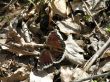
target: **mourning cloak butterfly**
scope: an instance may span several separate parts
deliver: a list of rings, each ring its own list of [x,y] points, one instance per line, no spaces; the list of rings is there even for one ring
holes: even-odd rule
[[[53,65],[53,64],[60,63],[64,58],[63,51],[64,53],[65,48],[65,44],[58,33],[58,32],[59,31],[55,30],[51,32],[50,33],[46,41],[46,46],[48,46],[48,48],[47,49],[43,49],[40,55],[38,60],[39,62],[38,61],[39,66],[43,69],[45,69]]]

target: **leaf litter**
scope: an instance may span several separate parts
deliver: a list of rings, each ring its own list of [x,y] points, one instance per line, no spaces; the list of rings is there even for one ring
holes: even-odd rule
[[[0,5],[1,9],[0,10],[0,81],[3,82],[91,82],[102,82],[100,81],[109,82],[110,80],[109,74],[110,68],[110,48],[109,50],[110,44],[110,29],[109,25],[110,21],[110,0],[14,0],[16,1],[10,0],[5,1],[1,0]],[[45,53],[41,56],[43,49],[46,49]],[[44,57],[41,61],[38,57]],[[39,62],[43,62],[45,64],[39,64]],[[46,66],[49,68],[44,68]],[[51,66],[49,65],[51,62]]]

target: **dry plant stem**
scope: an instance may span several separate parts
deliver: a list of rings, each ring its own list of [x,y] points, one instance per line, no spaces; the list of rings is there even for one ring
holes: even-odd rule
[[[0,43],[1,46],[4,46],[8,48],[7,51],[9,51],[15,53],[20,53],[24,55],[39,55],[39,52],[37,51],[30,52],[22,49],[20,47],[13,45],[2,44]]]
[[[100,3],[105,0],[99,0],[92,10],[97,9],[95,8],[99,7]]]
[[[96,12],[92,15],[95,16],[99,14],[100,12],[105,10],[107,8],[101,8],[103,9],[98,9],[97,12]]]
[[[2,77],[0,78],[0,82],[15,82],[22,81],[28,78],[29,76],[29,75],[26,70],[29,70],[27,68],[29,67],[24,67],[26,68],[22,67],[20,68],[19,68],[13,73],[9,76],[7,77]],[[23,68],[24,68],[24,69],[23,70]]]
[[[24,38],[26,42],[31,42],[31,37],[30,39],[29,31],[27,26],[23,21],[22,23],[22,27]]]
[[[106,72],[108,73],[105,73],[98,75],[91,76],[80,80],[72,81],[73,82],[82,82],[88,80],[89,80],[100,77],[104,77],[110,75],[110,72]]]
[[[38,47],[42,48],[46,46],[45,44],[37,44],[33,42],[29,42],[31,43],[24,43],[21,45],[16,43],[12,44],[18,47]]]
[[[13,4],[18,0],[12,0],[8,3],[10,4],[8,4],[2,9],[5,9],[9,7],[9,6]]]
[[[74,21],[74,15],[73,17],[74,10],[73,12],[72,5],[71,4],[73,3],[69,2],[70,9],[72,14],[71,13],[72,21]]]
[[[84,1],[82,0],[83,4],[84,4],[88,14],[89,14],[94,22],[95,22],[97,30],[103,35],[104,35],[101,30],[99,26],[95,20],[94,19],[92,14],[90,10]]]
[[[106,49],[110,46],[110,37],[107,42],[94,54],[91,59],[92,60],[87,60],[91,62],[86,63],[86,66],[84,66],[84,70],[87,71],[88,71],[88,70],[91,66],[96,60],[99,56],[101,56]]]
[[[15,29],[13,29],[11,23],[9,29],[10,33],[13,32],[17,34],[17,36],[15,37],[19,38],[20,36],[20,40],[21,44],[24,44],[25,42],[24,38],[21,37],[20,34],[17,33]]]

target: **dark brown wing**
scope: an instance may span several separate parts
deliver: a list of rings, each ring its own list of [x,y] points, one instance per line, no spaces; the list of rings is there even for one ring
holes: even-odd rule
[[[53,63],[50,51],[46,49],[45,49],[41,52],[41,56],[40,54],[38,61],[40,61],[38,63],[40,66],[41,67],[45,68],[44,69],[49,67],[53,65]]]
[[[57,33],[57,30],[55,30],[50,33],[46,42],[46,45],[50,47],[50,50],[52,57],[54,63],[59,63],[63,58],[63,54],[65,47],[65,45],[63,41]]]

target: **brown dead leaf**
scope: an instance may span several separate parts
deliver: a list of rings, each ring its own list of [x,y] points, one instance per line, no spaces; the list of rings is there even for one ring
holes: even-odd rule
[[[74,80],[77,81],[75,80],[80,80],[82,78],[86,78],[90,75],[86,73],[86,72],[79,68],[71,69],[69,68],[71,67],[63,67],[65,66],[61,67],[60,71],[61,69],[61,76],[60,74],[62,82],[69,82],[73,81],[74,82]],[[87,82],[89,81],[85,81],[83,82]]]
[[[36,74],[34,70],[34,72],[32,71],[31,70],[30,77],[30,82],[53,82],[54,75],[52,74],[54,73],[50,73],[48,74],[44,71],[37,71]]]
[[[60,76],[61,78],[61,82],[69,82],[73,80],[74,79],[73,76],[73,71],[68,67],[61,67],[60,72],[61,72]]]
[[[50,2],[50,6],[54,17],[55,14],[58,14],[64,17],[68,16],[67,15],[66,0],[52,0],[52,2]]]
[[[99,70],[103,70],[101,71],[104,72],[110,71],[110,62],[108,62]]]
[[[12,76],[1,78],[0,80],[3,82],[13,82],[22,81],[27,79],[29,75],[26,69],[28,69],[26,67],[22,67],[20,68],[11,75]]]
[[[64,21],[57,21],[57,24],[61,32],[62,32],[68,35],[71,34],[79,34],[81,30],[80,24],[79,26],[77,23],[73,23],[72,19],[70,19],[72,18],[68,19]]]
[[[73,80],[78,80],[89,77],[89,74],[87,73],[83,70],[79,68],[77,68],[73,70],[73,76],[75,79]],[[85,81],[82,82],[89,82],[89,80]]]
[[[84,50],[77,45],[79,44],[75,44],[77,43],[72,39],[72,35],[69,35],[67,40],[65,42],[66,46],[64,54],[67,59],[74,64],[83,64],[85,60],[83,56]],[[80,54],[81,53],[83,54]]]

